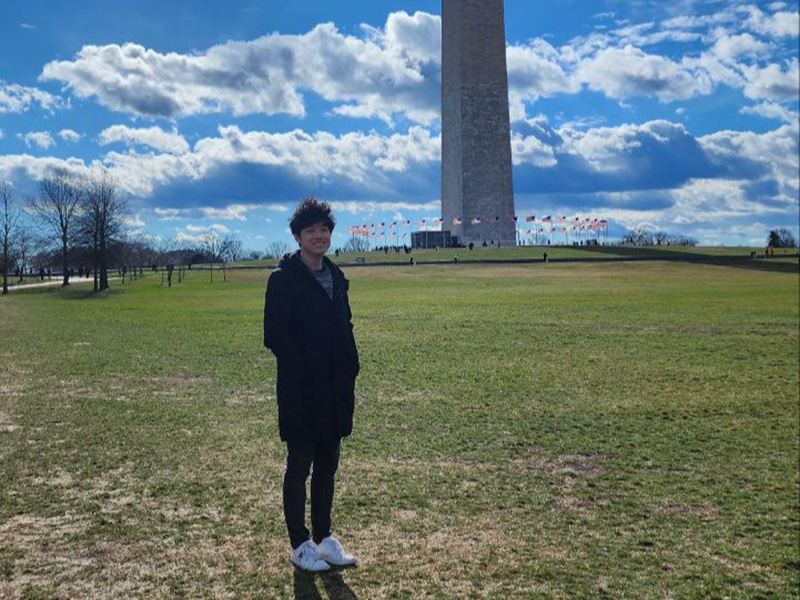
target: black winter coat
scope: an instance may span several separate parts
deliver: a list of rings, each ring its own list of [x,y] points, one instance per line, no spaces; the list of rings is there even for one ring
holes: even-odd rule
[[[332,440],[348,436],[352,432],[355,382],[360,367],[352,326],[352,317],[347,293],[349,285],[341,270],[327,258],[323,258],[333,277],[333,300],[303,263],[298,252],[280,262],[279,268],[269,278],[265,297],[264,320],[264,343],[277,357],[277,398],[280,436],[282,440],[308,439],[315,440]]]

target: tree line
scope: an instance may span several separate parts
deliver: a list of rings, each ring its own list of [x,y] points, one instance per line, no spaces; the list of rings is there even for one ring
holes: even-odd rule
[[[210,231],[194,243],[173,239],[158,239],[134,232],[129,225],[129,201],[116,180],[104,172],[82,176],[63,170],[55,170],[40,181],[34,193],[22,198],[17,197],[11,184],[0,181],[0,271],[2,275],[2,294],[7,294],[9,277],[17,277],[20,284],[26,275],[43,275],[52,266],[59,265],[62,286],[68,286],[71,278],[79,274],[93,277],[94,292],[101,292],[109,287],[109,273],[116,271],[122,276],[140,274],[146,269],[171,269],[176,265],[211,264],[282,256],[291,249],[285,242],[272,242],[263,253],[245,250],[241,241],[234,235]]]

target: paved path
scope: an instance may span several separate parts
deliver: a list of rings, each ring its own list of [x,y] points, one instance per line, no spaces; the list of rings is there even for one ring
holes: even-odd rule
[[[20,285],[9,285],[8,288],[9,292],[20,290],[37,289],[51,287],[59,287],[62,285],[62,281],[61,277],[56,278],[54,277],[51,279],[46,281],[35,283],[31,283]],[[93,278],[86,278],[74,277],[70,279],[70,285],[91,284],[93,283]],[[110,281],[120,278],[109,278]]]

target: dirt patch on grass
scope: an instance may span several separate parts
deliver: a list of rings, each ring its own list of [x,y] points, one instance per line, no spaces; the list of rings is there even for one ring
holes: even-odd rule
[[[411,535],[403,531],[404,519],[397,513],[390,519],[372,524],[358,531],[343,532],[342,537],[360,558],[359,569],[368,572],[374,568],[398,570],[403,573],[402,581],[387,581],[385,585],[371,587],[369,597],[377,599],[398,597],[421,598],[437,598],[442,597],[467,598],[531,597],[532,590],[554,592],[549,584],[515,581],[513,594],[502,593],[509,588],[507,573],[523,571],[536,558],[535,553],[519,543],[519,532],[494,515],[458,520],[452,515],[447,516],[425,511],[412,511],[422,533]]]
[[[178,387],[189,385],[205,385],[213,382],[213,377],[198,375],[187,373],[177,373],[163,378],[162,380],[167,386]]]
[[[88,518],[72,513],[68,513],[62,516],[44,517],[28,514],[18,515],[0,524],[0,538],[7,556],[3,567],[7,572],[7,580],[4,584],[4,597],[15,598],[22,598],[27,587],[50,587],[54,581],[80,579],[81,573],[93,564],[91,560],[76,554],[74,540],[80,538],[88,528]]]
[[[4,411],[0,411],[0,433],[12,433],[19,428],[13,421],[10,415]]]
[[[606,471],[599,465],[604,457],[600,454],[568,454],[553,456],[547,456],[538,449],[533,449],[529,454],[514,461],[520,467],[537,470],[550,475],[598,476]]]
[[[673,516],[696,517],[703,519],[712,519],[717,515],[717,511],[711,506],[706,504],[700,505],[674,504],[668,504],[655,510],[654,513],[660,516]]]
[[[1,568],[0,598],[34,597],[103,599],[112,598],[236,598],[235,584],[236,574],[264,572],[254,548],[263,546],[263,542],[256,544],[251,523],[241,514],[205,501],[181,500],[169,495],[154,496],[148,491],[152,482],[137,477],[134,464],[127,463],[98,476],[81,480],[80,475],[58,470],[51,475],[31,478],[30,484],[58,488],[59,504],[65,507],[65,514],[58,516],[18,515],[0,524]],[[278,560],[278,543],[275,539],[275,562],[270,569],[270,576],[279,577],[287,566]],[[286,541],[280,538],[280,558],[286,558]],[[274,503],[277,496],[268,499]]]
[[[31,479],[31,483],[35,485],[44,485],[52,487],[70,487],[73,483],[73,478],[71,474],[63,470],[59,470],[51,476],[47,477],[35,477]]]
[[[220,401],[227,406],[252,406],[275,402],[275,398],[274,394],[252,391],[242,391],[223,396]]]

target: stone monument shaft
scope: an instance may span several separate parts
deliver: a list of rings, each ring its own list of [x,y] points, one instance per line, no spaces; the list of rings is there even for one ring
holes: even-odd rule
[[[505,33],[503,0],[442,0],[442,224],[462,243],[490,241],[507,245],[516,244],[516,232],[512,174]]]

